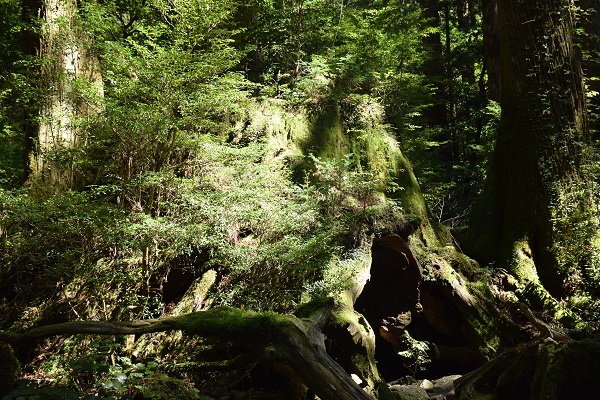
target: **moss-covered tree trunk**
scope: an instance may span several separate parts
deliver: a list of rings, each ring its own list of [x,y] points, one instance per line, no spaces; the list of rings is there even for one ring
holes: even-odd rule
[[[498,0],[500,28],[502,69],[502,108],[501,123],[482,199],[472,218],[471,226],[467,236],[467,248],[476,259],[508,269],[517,276],[522,283],[535,285],[539,290],[539,282],[555,297],[563,296],[580,284],[581,274],[591,255],[590,243],[596,231],[590,223],[589,186],[585,174],[588,137],[586,125],[586,110],[579,53],[573,44],[574,20],[570,0],[536,1],[520,1]]]

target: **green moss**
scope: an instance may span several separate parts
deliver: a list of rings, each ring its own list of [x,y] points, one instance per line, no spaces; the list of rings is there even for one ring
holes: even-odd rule
[[[291,320],[289,316],[271,312],[257,312],[226,307],[221,307],[202,312],[193,313],[183,316],[180,322],[183,330],[187,333],[201,335],[212,338],[226,340],[239,340],[240,335],[247,336],[249,341],[257,340],[262,341],[277,341],[288,337],[290,332],[297,329]]]
[[[310,318],[314,313],[331,306],[333,302],[333,299],[329,297],[324,296],[313,299],[310,301],[302,304],[294,311],[294,315],[300,318]]]
[[[195,280],[174,309],[172,315],[179,315],[191,312],[196,311],[205,306],[203,303],[207,298],[208,293],[213,284],[216,282],[217,274],[215,270],[209,270],[202,274],[201,278]]]
[[[558,303],[539,282],[526,281],[525,283],[521,282],[520,288],[517,290],[517,294],[521,297],[534,309],[542,309],[551,312],[554,318],[570,328],[578,328],[582,322],[578,316],[564,306]]]
[[[348,137],[342,125],[339,112],[339,106],[333,102],[324,106],[310,127],[310,135],[301,135],[295,134],[289,136],[301,150],[304,155],[313,154],[317,157],[325,160],[340,159],[349,152],[351,145]]]
[[[520,326],[512,322],[509,315],[504,315],[499,311],[498,304],[499,300],[496,296],[490,289],[490,285],[487,274],[480,274],[477,279],[467,284],[468,291],[478,300],[475,304],[477,311],[477,318],[473,318],[468,321],[477,332],[482,341],[478,352],[488,359],[496,356],[502,350],[513,345],[515,341],[524,341],[529,340],[529,336],[523,332]],[[505,294],[509,296],[510,292]]]
[[[363,382],[362,385],[368,388],[375,388],[382,378],[379,377],[377,369],[372,365],[368,357],[364,354],[358,352],[354,352],[351,357],[351,362],[355,373],[360,377]]]
[[[552,344],[547,344],[540,349],[537,359],[537,363],[534,375],[532,379],[531,386],[533,388],[531,396],[531,400],[542,400],[549,397],[546,397],[549,393],[554,391],[553,384],[556,377],[552,375],[556,372],[556,359],[561,351],[561,346]]]
[[[526,282],[539,283],[539,279],[534,261],[532,257],[532,252],[527,239],[522,239],[515,242],[513,246],[513,254],[512,271],[520,282]]]

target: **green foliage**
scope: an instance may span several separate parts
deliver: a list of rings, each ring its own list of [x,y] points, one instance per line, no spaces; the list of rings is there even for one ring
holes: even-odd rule
[[[384,106],[384,120],[391,123],[415,167],[423,188],[440,221],[456,227],[465,225],[464,219],[481,189],[487,160],[490,155],[499,113],[498,107],[486,99],[483,67],[481,58],[482,36],[477,23],[480,17],[480,9],[460,10],[460,4],[440,5],[440,21],[424,21],[424,11],[416,1],[331,4],[327,1],[299,1],[281,5],[274,2],[258,2],[240,15],[247,30],[240,36],[245,43],[251,43],[252,50],[244,61],[251,80],[262,84],[262,94],[281,98],[319,110],[325,99],[336,99],[342,102],[358,94],[373,96]],[[320,25],[320,38],[312,37],[308,28],[314,24]],[[430,42],[436,37],[439,41],[437,47]],[[431,64],[435,64],[435,71],[431,71]]]
[[[3,400],[43,400],[50,399],[63,400],[67,399],[80,400],[90,400],[94,399],[113,400],[121,399],[123,395],[141,396],[146,399],[167,400],[209,400],[210,398],[200,395],[199,391],[187,380],[171,377],[159,372],[157,363],[152,361],[145,363],[132,363],[128,357],[118,357],[112,365],[89,358],[80,358],[78,363],[70,361],[70,369],[65,372],[78,374],[87,373],[92,373],[94,379],[89,382],[88,386],[80,384],[75,387],[62,386],[57,380],[52,387],[39,386],[35,381],[22,380],[17,388],[4,397]]]
[[[403,344],[406,349],[398,352],[399,356],[406,358],[404,365],[411,373],[414,377],[419,371],[424,371],[426,367],[425,365],[431,361],[428,354],[429,349],[429,343],[425,341],[420,341],[413,338],[406,331],[402,338]]]
[[[63,340],[61,344],[62,350],[61,354],[49,354],[42,362],[40,366],[41,370],[47,375],[53,377],[53,383],[60,386],[73,390],[84,391],[91,387],[102,377],[109,372],[110,354],[113,354],[122,347],[121,342],[118,338],[95,336],[74,336]]]
[[[0,5],[2,16],[0,23],[0,186],[5,188],[16,187],[25,180],[25,137],[22,133],[35,122],[35,109],[33,105],[38,93],[33,84],[36,78],[35,71],[40,62],[33,56],[24,54],[22,44],[36,27],[31,23],[24,22],[26,11],[22,9],[20,2],[15,0],[1,0]]]
[[[250,50],[244,62],[250,79],[275,88],[275,95],[281,94],[280,88],[285,89],[286,85],[293,85],[295,81],[302,73],[302,65],[309,60],[311,55],[334,43],[341,16],[338,2],[331,0],[296,0],[289,2],[269,1],[252,1],[247,7],[245,12],[240,12],[239,19],[241,24],[246,30],[239,35],[239,42]]]
[[[82,398],[81,394],[73,390],[65,388],[59,386],[55,387],[40,387],[37,383],[26,380],[22,380],[17,388],[7,395],[3,397],[3,400],[79,400]]]
[[[563,288],[567,296],[574,295],[579,308],[582,303],[586,303],[600,294],[600,261],[599,257],[600,241],[598,235],[596,222],[600,216],[597,201],[599,188],[597,182],[587,178],[597,174],[598,164],[584,155],[582,169],[583,174],[581,180],[562,183],[555,183],[551,189],[552,200],[552,216],[551,221],[553,233],[562,239],[551,249],[557,257],[558,273],[565,277]],[[597,316],[591,320],[599,320]]]
[[[124,394],[134,395],[138,393],[147,399],[166,400],[174,400],[178,399],[195,400],[203,398],[190,382],[185,380],[170,377],[158,371],[158,364],[152,361],[145,363],[133,363],[128,357],[119,357],[117,363],[112,365],[102,381],[102,387],[98,389],[98,393],[101,397],[106,399],[111,397],[118,399]]]
[[[308,300],[313,301],[317,299],[330,297],[352,288],[353,284],[356,280],[358,273],[365,270],[365,262],[370,262],[370,253],[360,249],[345,254],[343,258],[333,258],[324,269],[325,273],[322,278],[305,284],[303,296],[304,301]]]
[[[456,228],[465,227],[467,215],[482,188],[486,169],[495,137],[495,132],[499,119],[499,106],[487,99],[482,54],[481,11],[477,5],[471,10],[460,9],[464,2],[428,4],[435,18],[427,20],[422,17],[415,17],[417,26],[422,26],[416,42],[412,42],[415,58],[409,73],[419,72],[420,75],[409,77],[404,93],[399,93],[400,105],[406,104],[409,108],[398,109],[392,102],[388,112],[398,132],[405,153],[412,162],[421,187],[434,215],[439,221]]]
[[[289,3],[269,2],[256,2],[238,17],[246,30],[240,34],[240,42],[247,44],[251,50],[243,61],[250,79],[263,85],[263,94],[295,101],[299,100],[312,102],[325,95],[341,98],[353,93],[371,93],[384,98],[387,104],[412,102],[412,99],[402,98],[407,89],[416,91],[419,83],[414,69],[418,62],[418,49],[420,30],[418,26],[419,8],[415,2],[387,3],[377,1],[369,3],[341,3],[329,0],[303,0]]]
[[[3,293],[5,299],[21,298],[21,300],[36,298],[40,294],[48,295],[67,283],[79,267],[95,261],[110,248],[107,226],[114,218],[118,218],[119,211],[107,204],[95,201],[83,193],[69,192],[49,197],[45,193],[28,190],[13,191],[0,191],[0,224],[2,231],[0,242],[2,246],[0,280],[4,288]]]
[[[138,188],[140,174],[162,174],[184,176],[191,167],[187,156],[193,153],[199,141],[198,135],[209,131],[227,133],[230,120],[237,114],[244,103],[246,83],[241,76],[230,71],[239,59],[238,52],[230,45],[234,32],[225,28],[233,9],[233,2],[201,0],[166,2],[156,0],[137,8],[123,7],[117,4],[86,2],[83,25],[89,33],[105,39],[96,43],[104,84],[104,99],[100,116],[90,123],[89,134],[93,140],[84,144],[82,149],[84,174],[88,183],[106,184],[107,178],[120,185],[124,190],[120,198],[123,202],[142,207],[146,212],[155,213],[157,199],[168,195],[161,192],[159,187],[148,180],[144,182],[145,188]]]
[[[164,310],[158,286],[173,269],[183,269],[197,275],[211,267],[218,271],[218,282],[210,296],[215,303],[261,310],[291,311],[299,303],[303,292],[317,293],[318,281],[327,293],[343,290],[349,275],[341,273],[338,278],[322,276],[334,264],[350,271],[354,254],[347,251],[359,245],[364,236],[374,232],[384,214],[399,213],[398,207],[377,192],[396,189],[390,179],[367,172],[349,156],[343,163],[308,157],[313,166],[308,180],[301,186],[295,183],[287,159],[273,155],[271,146],[265,140],[239,145],[229,144],[218,136],[198,135],[193,161],[193,173],[185,177],[166,172],[145,172],[132,177],[126,189],[114,183],[90,186],[86,191],[56,191],[40,184],[20,191],[2,191],[1,214],[3,256],[7,266],[0,282],[13,288],[6,292],[3,308],[6,312],[4,323],[18,319],[21,327],[31,326],[44,313],[55,312],[44,308],[48,297],[62,297],[68,305],[66,312],[76,318],[143,318],[157,316]],[[48,376],[61,376],[65,384],[88,388],[107,372],[94,367],[106,365],[106,360],[89,359],[91,355],[120,352],[119,348],[102,350],[86,344],[93,354],[84,354],[81,362],[75,356],[83,344],[77,341],[71,351],[65,343],[60,344],[61,352],[73,362],[66,365],[63,356],[51,359],[42,368]],[[156,201],[154,210],[145,210],[132,201],[122,202],[117,198],[125,193],[148,193],[155,187],[168,194]],[[16,314],[15,303],[37,305],[27,314]]]
[[[311,155],[311,160],[314,164],[314,170],[308,180],[313,182],[314,188],[314,196],[322,213],[334,220],[344,220],[344,214],[350,215],[358,231],[354,237],[360,237],[364,235],[371,229],[375,228],[376,223],[370,219],[390,213],[399,216],[400,210],[396,203],[385,198],[384,193],[392,193],[400,188],[393,181],[389,175],[370,171],[363,171],[360,165],[356,165],[356,154],[347,154],[341,162],[334,160],[327,161],[321,160]],[[311,190],[313,186],[309,185],[307,189]]]
[[[23,141],[19,134],[6,116],[0,114],[0,142],[2,145],[0,152],[0,160],[3,160],[0,164],[0,185],[3,187],[15,187],[23,180],[23,166],[24,162]],[[11,91],[10,89],[6,89],[4,92],[0,92],[0,102],[4,103],[4,101]]]

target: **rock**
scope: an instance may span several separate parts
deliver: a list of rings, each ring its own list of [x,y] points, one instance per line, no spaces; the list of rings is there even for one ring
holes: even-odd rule
[[[430,390],[434,388],[434,384],[430,381],[426,379],[425,379],[421,382],[420,387],[426,390]]]
[[[421,387],[414,385],[394,385],[389,388],[395,396],[400,400],[429,400],[430,398],[426,390]]]
[[[389,383],[390,386],[399,385],[405,385],[403,386],[412,385],[416,385],[417,381],[414,377],[407,375]]]
[[[454,388],[454,381],[462,376],[460,375],[449,375],[451,376],[446,376],[435,380],[433,381],[434,391],[437,393],[441,393],[441,392],[450,390]]]
[[[351,376],[352,380],[360,386],[363,382],[359,376],[355,374],[351,374]]]
[[[450,375],[434,380],[432,389],[428,390],[430,393],[443,395],[444,398],[448,400],[455,398],[455,390],[454,381],[462,376],[460,375]]]
[[[395,382],[399,384],[391,384],[390,389],[395,396],[401,400],[451,400],[455,399],[455,394],[454,381],[462,376],[460,375],[450,375],[432,381],[425,379],[418,384],[413,378],[404,378]]]
[[[444,395],[440,394],[434,394],[429,397],[429,400],[448,400]]]

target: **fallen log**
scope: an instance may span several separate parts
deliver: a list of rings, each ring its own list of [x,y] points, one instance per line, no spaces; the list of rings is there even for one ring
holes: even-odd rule
[[[211,339],[223,340],[242,345],[254,353],[259,360],[269,365],[279,372],[298,380],[322,400],[373,400],[350,376],[346,371],[327,354],[324,343],[324,335],[320,332],[333,307],[333,301],[329,301],[305,318],[268,312],[259,312],[223,307],[171,317],[134,321],[77,321],[38,327],[20,334],[0,330],[0,341],[15,345],[40,338],[58,335],[91,334],[106,335],[138,335],[157,332],[180,330],[191,335],[197,335]]]

